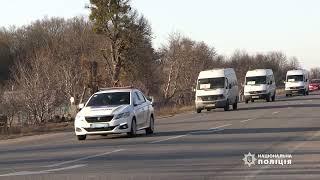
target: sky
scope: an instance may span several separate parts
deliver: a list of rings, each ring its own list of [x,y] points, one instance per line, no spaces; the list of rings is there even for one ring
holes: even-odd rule
[[[219,54],[230,56],[236,50],[245,50],[251,54],[260,53],[264,53],[272,51],[281,51],[290,56],[296,56],[304,68],[320,67],[320,0],[196,0],[132,0],[132,6],[147,18],[152,26],[154,46],[157,48],[166,43],[169,36],[169,34],[178,32],[192,39],[205,42],[216,49]],[[26,1],[22,0],[0,0],[1,5],[0,18],[0,26],[8,27],[13,25],[18,26],[25,25],[44,17],[63,17],[68,18],[76,16],[88,16],[89,10],[84,8],[90,0],[30,0]]]

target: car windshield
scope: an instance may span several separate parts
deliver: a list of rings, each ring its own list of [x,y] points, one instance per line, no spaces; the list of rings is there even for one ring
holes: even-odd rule
[[[197,88],[198,90],[213,89],[224,88],[225,84],[225,78],[223,77],[218,77],[220,78],[215,78],[199,79],[198,82],[198,88]]]
[[[253,85],[266,84],[266,76],[256,76],[252,77],[246,77],[246,85]]]
[[[303,81],[303,75],[290,75],[288,76],[287,77],[287,81],[290,82],[296,82]]]
[[[108,106],[121,105],[125,105],[130,104],[130,92],[114,92],[112,93],[106,93],[96,94],[92,96],[92,97],[87,104],[87,107],[98,106]]]

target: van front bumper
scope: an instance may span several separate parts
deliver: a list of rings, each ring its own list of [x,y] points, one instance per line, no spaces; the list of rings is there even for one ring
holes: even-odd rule
[[[255,94],[245,95],[245,99],[247,100],[258,99],[266,99],[267,98],[269,94],[264,93],[262,94]]]
[[[196,109],[208,109],[223,108],[226,106],[226,99],[222,99],[224,100],[208,101],[196,101]]]
[[[288,94],[301,94],[305,93],[305,90],[303,89],[297,89],[293,90],[285,90],[285,93]]]

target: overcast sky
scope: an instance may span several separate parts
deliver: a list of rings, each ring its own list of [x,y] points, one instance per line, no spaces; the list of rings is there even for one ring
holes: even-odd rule
[[[250,53],[276,51],[283,51],[289,56],[295,56],[299,58],[302,65],[306,68],[320,66],[320,0],[196,0],[132,0],[133,6],[149,20],[152,26],[154,37],[154,44],[156,48],[167,41],[168,35],[172,32],[179,32],[186,36],[199,41],[204,41],[210,45],[215,47],[219,54],[229,55],[237,49],[246,50]],[[0,26],[7,27],[11,25],[19,26],[27,24],[37,19],[40,19],[46,16],[50,17],[57,16],[66,18],[83,15],[88,15],[89,11],[83,7],[90,1],[88,0],[0,0],[1,4],[0,19]]]

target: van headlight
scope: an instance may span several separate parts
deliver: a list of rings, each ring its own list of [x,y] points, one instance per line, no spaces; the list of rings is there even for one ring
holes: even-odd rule
[[[121,113],[114,116],[116,117],[113,119],[117,119],[126,118],[130,116],[130,112],[123,112],[125,113]]]

